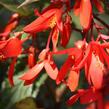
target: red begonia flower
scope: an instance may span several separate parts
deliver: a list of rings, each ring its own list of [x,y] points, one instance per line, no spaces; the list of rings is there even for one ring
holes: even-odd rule
[[[9,37],[10,32],[18,25],[19,19],[19,14],[15,13],[11,16],[11,17],[3,32],[4,33],[0,33],[0,36],[4,37],[5,40],[8,36]]]
[[[28,33],[33,33],[40,32],[49,28],[53,28],[56,24],[61,31],[62,29],[63,28],[61,19],[62,15],[62,9],[60,8],[52,8],[54,9],[50,9],[46,11],[42,14],[34,21],[30,24],[25,27],[24,28],[23,30]]]
[[[46,71],[50,78],[54,79],[55,80],[57,76],[58,72],[58,70],[54,62],[51,57],[48,56],[50,56],[49,53],[48,49],[45,49],[40,53],[39,58],[41,61],[42,62],[39,62],[33,67],[29,70],[21,77],[20,78],[20,79],[26,82],[23,84],[27,85],[32,83],[35,79],[35,77],[36,79],[39,73],[40,73],[43,68],[45,68]]]
[[[21,40],[20,40],[17,38],[11,38],[8,40],[4,41],[0,41],[1,45],[0,46],[0,56],[1,54],[4,58],[15,57],[17,56],[21,53],[22,49],[22,44]]]

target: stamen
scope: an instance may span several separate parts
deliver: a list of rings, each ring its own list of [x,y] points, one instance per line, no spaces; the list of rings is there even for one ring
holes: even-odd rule
[[[50,24],[49,24],[52,29],[56,24],[56,17],[54,16],[50,22]]]

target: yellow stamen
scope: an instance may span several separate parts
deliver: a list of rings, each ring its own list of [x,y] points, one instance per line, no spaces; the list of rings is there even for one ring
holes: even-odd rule
[[[49,24],[52,29],[56,24],[56,17],[54,16],[50,22],[50,24]]]

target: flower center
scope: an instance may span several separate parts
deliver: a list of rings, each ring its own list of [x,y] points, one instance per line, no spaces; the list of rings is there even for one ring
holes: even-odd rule
[[[56,25],[56,17],[54,16],[51,20],[49,26],[50,24],[51,29],[52,28]]]

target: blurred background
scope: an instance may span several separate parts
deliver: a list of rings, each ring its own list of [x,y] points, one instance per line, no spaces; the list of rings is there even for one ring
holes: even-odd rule
[[[75,103],[73,106],[69,107],[66,105],[66,101],[72,94],[68,88],[63,84],[62,84],[58,86],[56,85],[55,81],[51,80],[45,72],[45,70],[43,70],[33,84],[26,86],[23,85],[22,81],[19,80],[19,78],[24,72],[28,70],[27,61],[27,55],[22,55],[18,57],[18,59],[17,63],[15,67],[14,80],[15,86],[11,87],[7,78],[7,73],[10,62],[10,59],[0,62],[0,109],[85,109],[85,105],[80,105],[79,102]],[[0,0],[0,32],[3,32],[3,30],[8,22],[12,14],[16,12],[20,14],[19,23],[17,27],[11,32],[12,36],[14,32],[22,31],[22,28],[26,25],[33,21],[33,20],[37,18],[38,17],[34,15],[34,9],[36,8],[41,12],[42,9],[49,5],[50,1],[48,0],[41,0],[37,1],[33,0],[27,0],[26,2],[23,0]],[[39,52],[45,48],[49,32],[49,31],[46,32],[44,32],[38,33],[36,38],[35,39],[36,44],[34,45],[38,50],[39,51],[36,55],[36,62],[38,57]],[[66,48],[72,47],[74,46],[74,42],[82,38],[80,33],[76,32],[77,31],[72,31],[72,35],[69,43]],[[59,69],[67,57],[67,55],[61,55],[63,56],[58,55],[60,56],[54,56],[54,59]],[[72,26],[77,27],[75,28],[81,29],[81,28],[78,17],[74,16],[73,12],[71,12],[72,19],[73,21]],[[108,8],[109,7],[105,7],[106,13],[102,14],[104,15],[98,15],[107,23],[109,23]],[[81,72],[81,76],[78,88],[86,87],[85,86],[84,82],[85,78]],[[25,49],[29,47],[33,41],[30,39],[23,45]],[[108,34],[108,30],[105,30],[101,32]],[[58,49],[64,49],[59,45],[58,44]],[[26,33],[22,35],[22,37],[26,37],[27,35]],[[70,5],[73,5],[73,0],[72,0],[72,4]],[[95,32],[95,38],[96,36],[96,30]],[[96,13],[96,8],[95,11]]]

